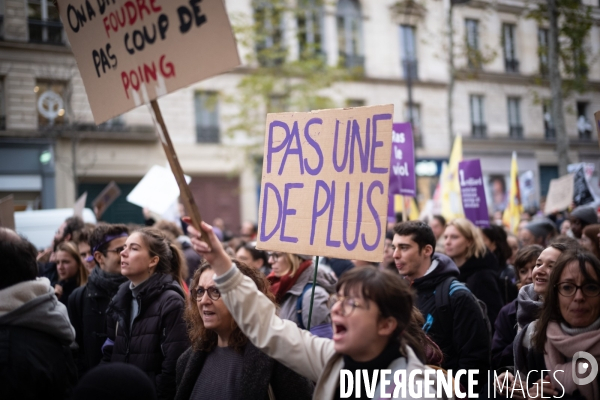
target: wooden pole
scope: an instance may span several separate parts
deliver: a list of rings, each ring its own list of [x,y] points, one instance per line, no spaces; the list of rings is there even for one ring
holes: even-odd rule
[[[208,237],[205,231],[200,228],[202,220],[201,216],[190,189],[185,179],[184,174],[173,146],[165,123],[160,109],[157,100],[151,100],[150,104],[155,124],[157,128],[162,145],[175,178],[180,189],[180,197],[183,202],[184,206],[192,221],[193,227],[201,233],[201,239],[208,244],[210,244]]]

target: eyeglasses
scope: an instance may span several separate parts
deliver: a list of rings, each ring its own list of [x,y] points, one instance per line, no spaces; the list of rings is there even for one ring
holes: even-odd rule
[[[110,252],[114,252],[118,254],[120,254],[125,248],[125,246],[120,246],[122,247],[118,247],[114,249],[108,249],[105,251]]]
[[[275,261],[279,259],[284,254],[280,253],[270,253],[269,256],[270,259],[272,257]]]
[[[338,299],[335,304],[333,305],[337,304],[337,302],[341,302],[341,315],[344,316],[348,316],[353,312],[355,308],[363,308],[365,307],[361,306],[359,302],[352,298],[342,296],[338,296]]]
[[[567,282],[563,282],[556,285],[556,286],[560,295],[567,297],[571,297],[575,295],[578,289],[582,289],[581,290],[584,296],[589,297],[597,297],[600,293],[600,285],[596,283],[587,283],[581,286],[576,285],[572,283]]]
[[[204,296],[205,292],[207,292],[208,296],[211,300],[216,301],[220,299],[221,295],[219,289],[213,286],[212,286],[208,288],[199,287],[190,291],[191,297],[193,300],[197,301],[201,301]]]

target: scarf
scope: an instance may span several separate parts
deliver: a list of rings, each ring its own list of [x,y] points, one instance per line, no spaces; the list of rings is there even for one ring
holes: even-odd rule
[[[543,304],[542,300],[538,294],[533,290],[533,283],[522,287],[519,292],[517,300],[517,316],[518,328],[520,331],[523,327],[537,319],[539,313]]]
[[[547,335],[547,340],[544,348],[545,352],[544,358],[546,366],[549,370],[554,371],[550,376],[553,386],[559,388],[558,381],[562,384],[567,394],[572,395],[575,391],[579,390],[580,394],[588,400],[600,399],[600,391],[595,380],[586,385],[578,385],[573,380],[573,373],[576,366],[572,361],[573,355],[581,350],[589,353],[600,362],[600,332],[595,329],[572,336],[562,330],[560,325],[555,322],[550,322],[546,331]],[[600,323],[598,320],[594,323]]]
[[[123,283],[127,281],[126,277],[119,274],[111,274],[104,271],[100,267],[96,266],[92,271],[87,281],[95,287],[103,292],[110,297],[114,296],[118,290],[119,286]]]
[[[285,295],[296,283],[299,278],[305,270],[309,268],[312,264],[312,260],[306,260],[301,263],[299,267],[293,277],[289,273],[280,277],[275,276],[275,275],[272,271],[267,278],[271,284],[270,288],[271,292],[275,295],[277,304],[281,304],[282,300]]]

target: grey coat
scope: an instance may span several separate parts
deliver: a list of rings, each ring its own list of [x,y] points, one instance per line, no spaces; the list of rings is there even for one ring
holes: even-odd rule
[[[317,285],[315,289],[315,294],[312,315],[311,327],[331,323],[329,301],[330,295],[335,293],[336,279],[331,275],[326,273],[319,269],[317,272]],[[280,318],[290,320],[298,324],[297,307],[297,301],[307,283],[313,282],[314,270],[314,264],[301,273],[295,284],[285,295],[281,303],[279,314]],[[302,301],[302,320],[305,328],[308,326],[308,320],[311,296],[310,288],[305,294]]]

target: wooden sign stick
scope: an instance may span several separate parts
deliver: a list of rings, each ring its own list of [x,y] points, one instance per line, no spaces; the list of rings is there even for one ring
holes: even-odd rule
[[[170,166],[180,189],[180,195],[186,210],[190,215],[194,228],[201,233],[201,240],[210,245],[209,239],[205,231],[200,228],[202,220],[201,216],[190,189],[185,179],[184,174],[172,143],[160,109],[157,100],[150,100],[151,108],[154,119],[159,135],[162,144]]]

